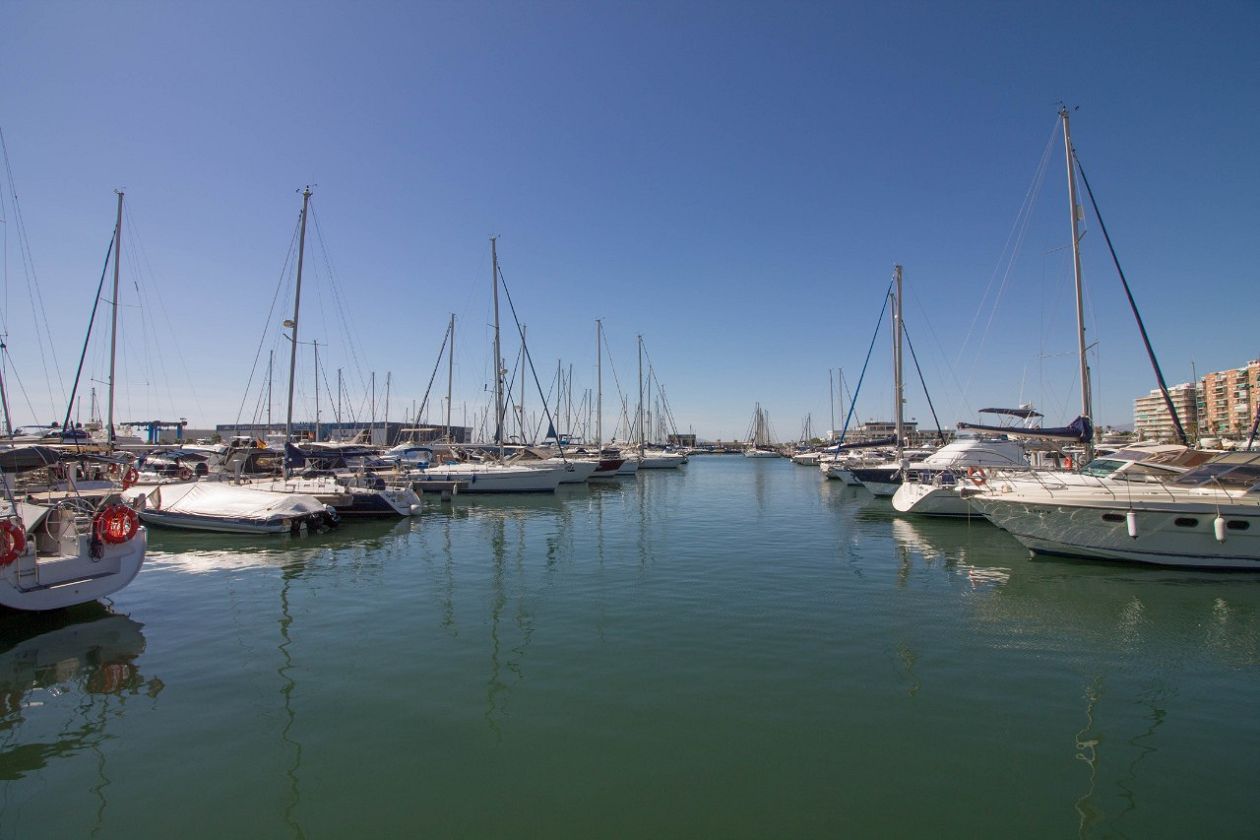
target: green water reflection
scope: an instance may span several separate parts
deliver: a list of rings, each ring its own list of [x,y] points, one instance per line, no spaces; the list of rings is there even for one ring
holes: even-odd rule
[[[0,837],[101,836],[644,836],[1247,836],[1260,813],[1247,788],[1254,773],[1260,632],[1258,579],[1029,558],[1017,543],[983,523],[924,521],[895,517],[887,503],[784,461],[699,457],[685,468],[545,497],[459,498],[401,522],[359,523],[325,535],[250,541],[154,531],[146,569],[112,604],[41,625],[5,619],[0,654],[5,700],[0,761]]]

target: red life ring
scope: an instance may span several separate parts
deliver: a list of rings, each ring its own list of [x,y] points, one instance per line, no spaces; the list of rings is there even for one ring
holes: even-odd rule
[[[178,476],[181,481],[190,481],[193,477],[193,472],[188,466],[181,465],[178,470]]]
[[[968,476],[973,483],[977,486],[983,486],[986,482],[986,477],[983,469],[981,469],[974,467],[968,467]]]
[[[137,533],[139,526],[139,518],[137,512],[125,505],[116,503],[104,507],[95,515],[93,520],[94,532],[101,541],[110,544],[120,544],[130,541]]]
[[[0,525],[0,567],[8,566],[16,560],[26,548],[27,541],[25,531],[19,520],[4,520]]]
[[[135,467],[129,467],[123,475],[122,480],[122,489],[125,490],[137,483],[139,477],[138,472]]]

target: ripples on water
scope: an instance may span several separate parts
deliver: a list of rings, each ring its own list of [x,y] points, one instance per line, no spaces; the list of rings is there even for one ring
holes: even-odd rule
[[[1017,543],[982,522],[936,522],[896,517],[888,504],[784,461],[700,457],[683,469],[543,497],[461,498],[411,521],[353,525],[326,536],[249,540],[153,531],[145,570],[114,603],[47,618],[0,616],[0,836],[389,836],[427,834],[477,836],[819,836],[926,833],[960,836],[1250,836],[1259,813],[1248,788],[1255,773],[1259,578],[1027,558]]]

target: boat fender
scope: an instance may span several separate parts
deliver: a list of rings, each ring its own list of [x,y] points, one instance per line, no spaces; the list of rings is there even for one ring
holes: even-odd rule
[[[1225,542],[1226,536],[1226,522],[1223,517],[1218,514],[1213,523],[1214,535],[1216,540],[1221,543]]]
[[[983,486],[986,482],[986,477],[983,469],[972,467],[968,467],[968,478],[977,486]]]
[[[20,520],[4,520],[0,525],[0,567],[8,566],[16,560],[25,550],[27,542],[25,531],[21,524]]]
[[[103,543],[112,544],[120,544],[125,543],[135,537],[139,527],[139,517],[136,511],[125,505],[116,503],[104,506],[93,518],[93,532]]]
[[[1129,510],[1126,515],[1127,528],[1128,534],[1131,538],[1135,539],[1138,537],[1137,518],[1136,512],[1133,510]]]
[[[135,467],[129,467],[123,475],[122,480],[122,489],[125,490],[136,484],[139,478],[138,473]]]
[[[190,481],[193,477],[193,473],[191,469],[186,466],[180,466],[178,472],[178,476],[181,481]]]
[[[1064,458],[1064,468],[1068,471],[1072,471],[1074,465],[1073,458],[1069,455]]]

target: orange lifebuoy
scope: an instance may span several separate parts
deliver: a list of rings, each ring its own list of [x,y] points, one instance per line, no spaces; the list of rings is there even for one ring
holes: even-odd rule
[[[968,467],[968,478],[977,486],[983,486],[986,482],[986,477],[983,469],[972,467]]]
[[[180,465],[178,472],[178,476],[181,481],[190,481],[193,477],[193,471],[186,466]]]
[[[130,541],[136,534],[139,527],[139,518],[137,512],[125,505],[116,503],[105,506],[94,516],[93,523],[95,535],[102,541],[109,544],[120,544]]]
[[[26,548],[27,541],[25,531],[19,520],[4,520],[0,525],[0,567],[7,566],[14,562]]]
[[[137,483],[139,477],[138,472],[135,467],[129,467],[123,475],[122,482],[122,489],[125,490]]]

